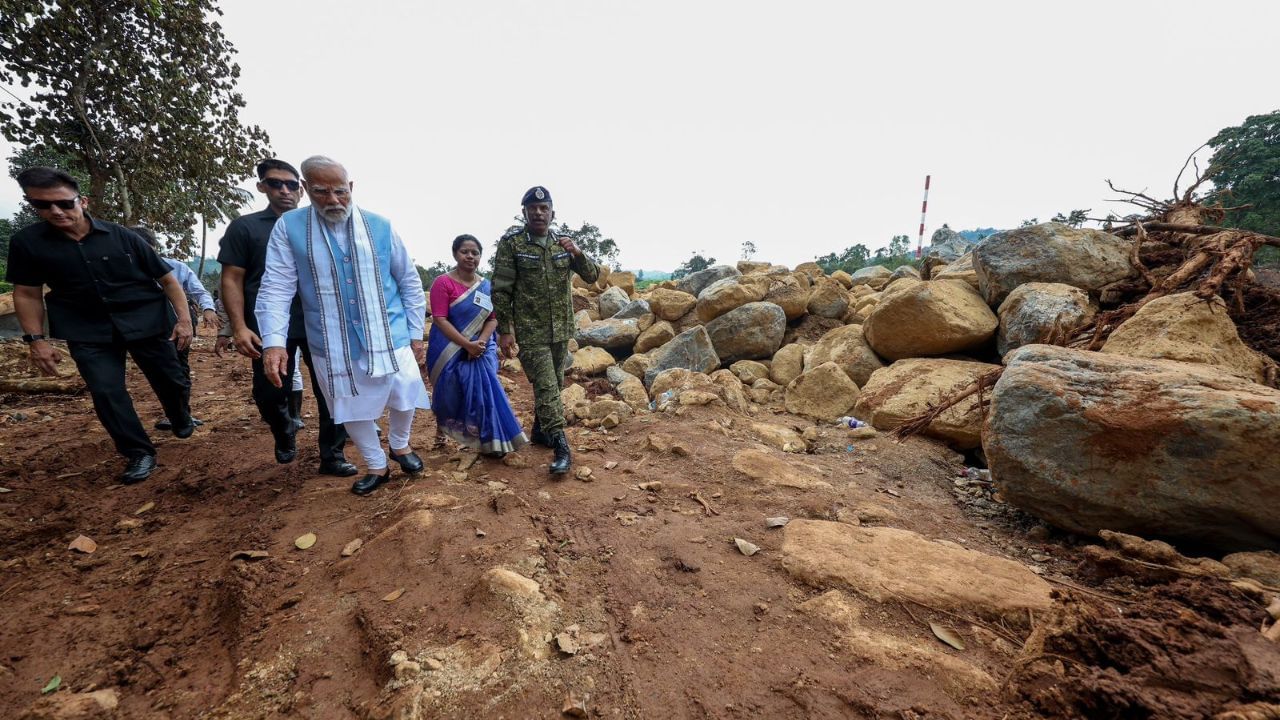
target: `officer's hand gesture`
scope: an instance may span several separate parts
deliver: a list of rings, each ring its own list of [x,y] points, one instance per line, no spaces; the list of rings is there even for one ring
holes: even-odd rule
[[[566,251],[575,256],[578,256],[582,254],[580,248],[576,245],[571,237],[567,236],[562,236],[557,239],[558,244]]]

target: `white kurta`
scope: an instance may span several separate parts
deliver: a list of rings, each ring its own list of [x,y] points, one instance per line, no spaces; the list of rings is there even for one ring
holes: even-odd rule
[[[358,395],[330,398],[328,380],[328,365],[326,359],[313,355],[313,369],[321,380],[319,384],[335,422],[342,423],[356,421],[379,419],[387,409],[402,411],[413,409],[431,409],[429,396],[411,348],[406,347],[395,350],[399,371],[392,375],[375,378],[368,377],[366,361],[362,358],[357,359],[353,377]]]

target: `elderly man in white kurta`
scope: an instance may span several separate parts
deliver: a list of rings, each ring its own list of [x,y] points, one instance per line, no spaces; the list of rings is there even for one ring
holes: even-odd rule
[[[343,166],[327,157],[313,156],[302,163],[303,183],[312,205],[287,212],[276,223],[270,236],[256,310],[264,348],[263,361],[267,378],[279,388],[287,374],[288,360],[286,349],[290,302],[296,293],[301,300],[308,341],[319,383],[335,421],[342,423],[363,457],[367,473],[351,487],[356,495],[366,495],[388,480],[390,473],[375,422],[389,412],[388,438],[393,458],[406,473],[419,473],[424,465],[408,443],[415,409],[431,407],[419,367],[425,360],[424,335],[426,298],[416,269],[401,240],[386,219],[357,207],[352,201],[352,184]]]

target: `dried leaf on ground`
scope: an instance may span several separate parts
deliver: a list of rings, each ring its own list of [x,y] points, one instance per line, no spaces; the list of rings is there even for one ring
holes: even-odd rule
[[[298,549],[305,550],[313,546],[317,540],[317,536],[313,533],[307,533],[295,539],[294,544]]]
[[[71,542],[68,549],[87,554],[94,553],[98,546],[96,542],[87,536],[79,535]]]
[[[393,602],[401,597],[405,593],[406,589],[404,588],[399,588],[382,597],[382,602]]]
[[[155,502],[149,501],[136,510],[135,509],[134,515],[140,515],[154,509],[155,505]]]
[[[356,538],[345,545],[340,553],[342,557],[349,557],[353,555],[358,551],[359,551],[363,544],[363,540],[360,538]]]
[[[930,628],[935,636],[944,643],[958,650],[964,650],[966,649],[963,641],[955,631],[948,627],[939,623],[929,622]]]

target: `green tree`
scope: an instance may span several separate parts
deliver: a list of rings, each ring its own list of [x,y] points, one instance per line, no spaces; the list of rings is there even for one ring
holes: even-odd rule
[[[420,265],[414,264],[422,284],[424,291],[429,292],[432,284],[436,278],[449,272],[453,267],[445,263],[437,261],[430,266],[425,268]]]
[[[671,275],[671,279],[679,279],[691,274],[708,268],[714,265],[717,260],[713,257],[704,257],[700,251],[694,253],[691,257],[675,269]]]
[[[619,248],[616,242],[611,238],[603,237],[598,227],[585,221],[580,228],[576,230],[571,229],[568,225],[560,224],[555,230],[556,235],[566,235],[571,236],[577,246],[598,262],[608,265],[613,270],[622,270],[618,262]]]
[[[28,99],[0,101],[0,132],[14,143],[67,156],[88,178],[87,191],[99,216],[125,224],[144,224],[176,241],[170,247],[176,257],[189,256],[197,218],[214,223],[240,204],[233,188],[267,152],[268,135],[257,126],[245,127],[238,116],[245,103],[234,87],[240,68],[231,60],[235,50],[214,18],[221,14],[212,0],[67,0],[55,3],[30,0],[0,0],[0,83],[32,89]]]
[[[1059,223],[1076,228],[1082,227],[1087,220],[1090,209],[1074,209],[1069,214],[1057,213],[1051,218],[1051,222]]]
[[[1223,129],[1207,142],[1213,153],[1206,173],[1211,179],[1215,187],[1209,199],[1226,207],[1249,206],[1228,213],[1225,224],[1270,235],[1280,235],[1280,109],[1267,114],[1250,116],[1240,125]]]
[[[847,248],[839,254],[834,253],[818,257],[814,261],[828,274],[841,270],[851,273],[865,266],[870,258],[870,250],[863,244],[857,244]]]
[[[1025,228],[1034,226],[1039,224],[1038,218],[1034,218],[1025,219],[1020,223],[1019,228]]]
[[[741,259],[745,261],[751,261],[757,252],[756,246],[752,240],[747,240],[742,243],[742,250]]]

